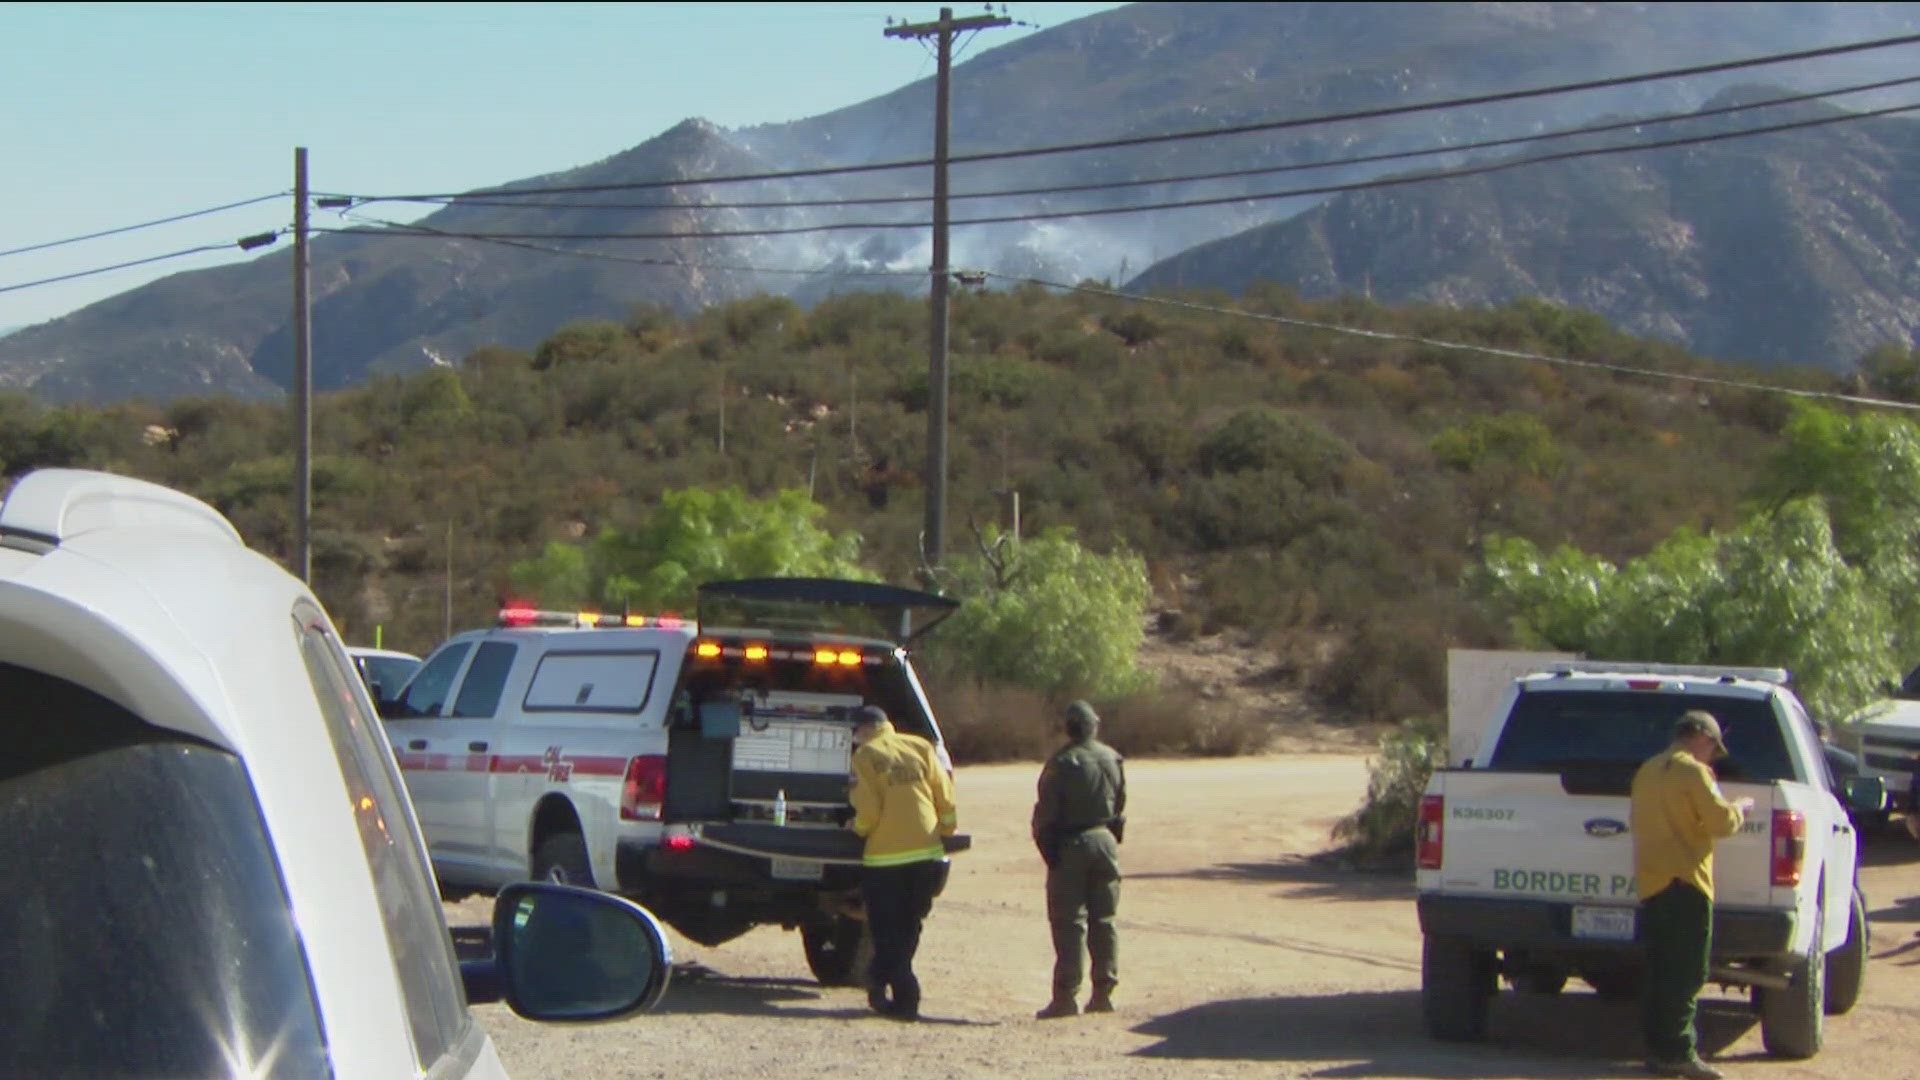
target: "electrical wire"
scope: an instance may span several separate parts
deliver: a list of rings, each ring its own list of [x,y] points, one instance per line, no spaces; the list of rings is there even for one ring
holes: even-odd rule
[[[234,242],[202,245],[168,253],[21,283],[0,286],[0,294],[109,272],[205,252],[228,250],[235,248]]]
[[[289,192],[283,191],[240,201],[174,215],[131,225],[117,227],[63,239],[33,244],[0,251],[1,257],[41,250],[162,225],[252,205],[286,196]]]
[[[1832,392],[1800,389],[1733,379],[1651,369],[1598,361],[1577,359],[1527,351],[1346,326],[1335,323],[1245,311],[1161,297],[1124,292],[1081,284],[1068,284],[1030,277],[982,270],[984,277],[1130,301],[1230,316],[1340,334],[1448,350],[1480,353],[1507,358],[1604,371],[1609,373],[1686,382],[1724,388],[1776,393],[1790,396],[1904,410],[1920,410],[1920,404]]]
[[[1140,204],[953,219],[951,227],[1103,216],[1259,202],[1313,195],[1325,195],[1484,175],[1532,165],[1604,155],[1697,145],[1873,118],[1920,110],[1920,102],[1877,109],[1811,118],[1737,130],[1631,144],[1581,148],[1527,157],[1435,170],[1266,192]],[[851,230],[868,231],[928,228],[929,221],[882,221],[878,222],[838,222],[752,229],[693,230],[676,232],[582,233],[449,232],[443,235],[472,239],[556,240],[672,240],[765,237]],[[355,229],[318,229],[314,231],[354,235],[383,236],[404,235],[415,226],[394,226],[396,232]]]
[[[523,241],[464,235],[423,226],[408,226],[353,214],[356,219],[387,227],[419,229],[439,239],[468,240],[545,253],[648,266],[661,266],[700,270],[789,275],[818,275],[925,278],[929,275],[927,270],[863,270],[830,266],[814,268],[778,268],[738,264],[705,263],[674,259],[631,256],[573,248],[564,248]]]
[[[1321,115],[1059,145],[953,155],[947,161],[953,165],[1129,147],[1382,118],[1534,98],[1787,63],[1920,43],[1920,34],[1909,34],[1813,49],[1581,81]],[[536,186],[422,194],[364,196],[341,192],[326,192],[366,202],[525,196],[668,188],[711,184],[806,178],[932,166],[933,158],[697,178],[590,185]]]
[[[1754,101],[1577,126],[1530,134],[1307,162],[1142,179],[1109,181],[949,194],[949,200],[985,199],[1069,194],[1201,182],[1359,165],[1454,153],[1460,153],[1681,122],[1920,83],[1920,76],[1907,76]],[[411,200],[435,205],[541,209],[646,210],[725,210],[825,208],[863,205],[916,204],[930,202],[931,194],[813,199],[630,203],[538,202],[484,198],[441,198]]]

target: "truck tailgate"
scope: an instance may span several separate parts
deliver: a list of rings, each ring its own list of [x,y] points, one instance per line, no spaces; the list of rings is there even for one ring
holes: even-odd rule
[[[1637,904],[1629,800],[1625,795],[1571,794],[1559,773],[1453,770],[1435,775],[1441,779],[1443,859],[1438,871],[1422,870],[1420,887],[1460,895],[1561,901],[1596,906],[1629,906]],[[1723,787],[1726,798],[1752,795],[1757,807],[1738,834],[1715,845],[1716,902],[1723,906],[1765,906],[1772,900],[1768,847],[1773,785],[1737,784]]]

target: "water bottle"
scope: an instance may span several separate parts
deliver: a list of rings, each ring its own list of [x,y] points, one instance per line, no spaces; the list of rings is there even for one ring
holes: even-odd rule
[[[787,822],[787,801],[784,789],[779,789],[776,794],[773,804],[772,815],[773,824],[777,826],[785,826]]]

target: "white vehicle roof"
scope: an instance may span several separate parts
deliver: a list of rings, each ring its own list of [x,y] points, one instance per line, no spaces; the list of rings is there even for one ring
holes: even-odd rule
[[[37,669],[96,691],[150,723],[204,740],[239,755],[250,775],[304,947],[337,1076],[391,1075],[397,1049],[410,1056],[411,1036],[392,958],[384,947],[379,901],[331,740],[298,645],[294,608],[312,595],[298,579],[244,545],[233,527],[209,506],[171,489],[108,474],[42,469],[19,480],[0,508],[0,660]],[[479,1056],[482,1073],[497,1076],[499,1064],[489,1044]],[[259,632],[234,633],[236,624]]]
[[[345,650],[351,655],[357,657],[378,657],[417,661],[422,658],[414,654],[406,652],[372,647],[347,645]]]

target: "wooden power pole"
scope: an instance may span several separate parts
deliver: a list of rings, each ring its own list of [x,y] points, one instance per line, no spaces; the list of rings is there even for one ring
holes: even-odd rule
[[[937,64],[934,150],[932,256],[930,300],[930,362],[925,524],[922,553],[928,568],[938,568],[943,556],[947,467],[948,329],[948,150],[952,45],[957,32],[1010,25],[1013,20],[1003,15],[986,14],[954,19],[951,8],[941,8],[937,22],[891,25],[884,30],[885,37],[937,40]]]

